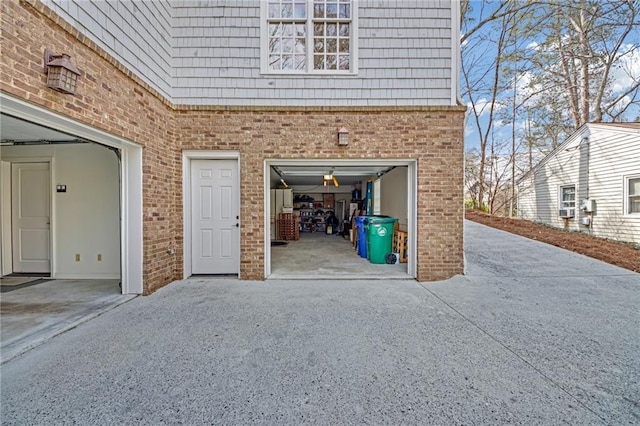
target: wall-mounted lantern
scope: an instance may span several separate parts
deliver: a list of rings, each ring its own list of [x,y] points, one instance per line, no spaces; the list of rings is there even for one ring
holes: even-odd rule
[[[44,50],[44,71],[47,75],[47,87],[51,88],[57,91],[68,94],[75,94],[77,86],[77,81],[81,73],[70,60],[70,56],[64,53],[59,55],[53,53],[47,49]]]
[[[344,127],[342,127],[338,132],[338,145],[344,146],[348,145],[348,140],[349,130]]]

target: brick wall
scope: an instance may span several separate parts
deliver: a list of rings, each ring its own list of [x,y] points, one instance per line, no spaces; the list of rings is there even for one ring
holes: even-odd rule
[[[245,279],[262,279],[264,267],[264,213],[263,172],[265,159],[334,159],[417,159],[418,165],[418,239],[418,279],[422,281],[443,279],[462,272],[463,180],[463,128],[464,112],[459,108],[398,108],[391,110],[379,108],[344,109],[278,108],[246,109],[184,108],[175,116],[178,135],[184,150],[238,150],[241,154],[241,214],[243,218],[241,232],[241,276]],[[337,130],[343,126],[349,129],[350,144],[344,148],[337,145]]]
[[[443,279],[463,271],[462,253],[463,129],[464,110],[458,107],[427,107],[386,109],[380,108],[318,108],[314,109],[193,107],[173,105],[36,0],[5,0],[0,3],[2,10],[1,82],[3,91],[112,134],[143,145],[144,292],[149,293],[183,275],[182,168],[182,149],[235,150],[241,151],[241,279],[262,279],[264,262],[263,161],[267,158],[412,158],[418,159],[418,280]],[[76,96],[65,95],[46,88],[42,66],[45,47],[57,53],[66,52],[83,73]],[[338,149],[335,132],[343,125],[350,130],[350,145]],[[176,248],[176,255],[167,254],[168,248]]]

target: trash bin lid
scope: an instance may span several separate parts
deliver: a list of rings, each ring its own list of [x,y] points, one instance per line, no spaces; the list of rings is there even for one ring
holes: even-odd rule
[[[368,217],[369,216],[356,216],[354,220],[355,223],[357,224],[361,224],[365,223],[365,222]]]
[[[394,223],[398,221],[398,220],[399,219],[386,216],[378,216],[374,217],[369,217],[368,219],[368,223],[371,224],[383,224]]]
[[[389,216],[383,215],[368,215],[370,216],[365,216],[365,220],[364,223],[366,224],[370,223],[374,223],[373,219],[377,219],[390,218]],[[377,223],[383,223],[381,222],[374,222]]]

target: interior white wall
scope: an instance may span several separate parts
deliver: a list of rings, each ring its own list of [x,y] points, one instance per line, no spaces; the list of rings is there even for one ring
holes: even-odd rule
[[[76,144],[70,145],[20,146],[2,147],[2,161],[21,160],[48,157],[54,159],[52,163],[52,224],[53,258],[52,273],[55,278],[80,278],[84,279],[97,278],[120,278],[120,271],[119,162],[114,152],[104,147],[94,144]],[[67,193],[58,193],[54,190],[58,184],[67,185]],[[76,254],[80,254],[80,261],[76,261]],[[98,254],[102,254],[102,261],[98,260]]]
[[[401,230],[407,230],[408,224],[408,197],[408,178],[407,173],[408,171],[406,167],[397,167],[380,178],[381,187],[381,198],[381,214],[393,217],[398,218]]]

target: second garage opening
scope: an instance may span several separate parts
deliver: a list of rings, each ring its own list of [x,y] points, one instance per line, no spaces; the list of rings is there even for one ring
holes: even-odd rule
[[[335,160],[276,160],[267,163],[268,178],[267,209],[268,240],[266,276],[270,278],[359,279],[406,279],[414,276],[415,265],[410,250],[415,219],[415,164],[411,161]]]

